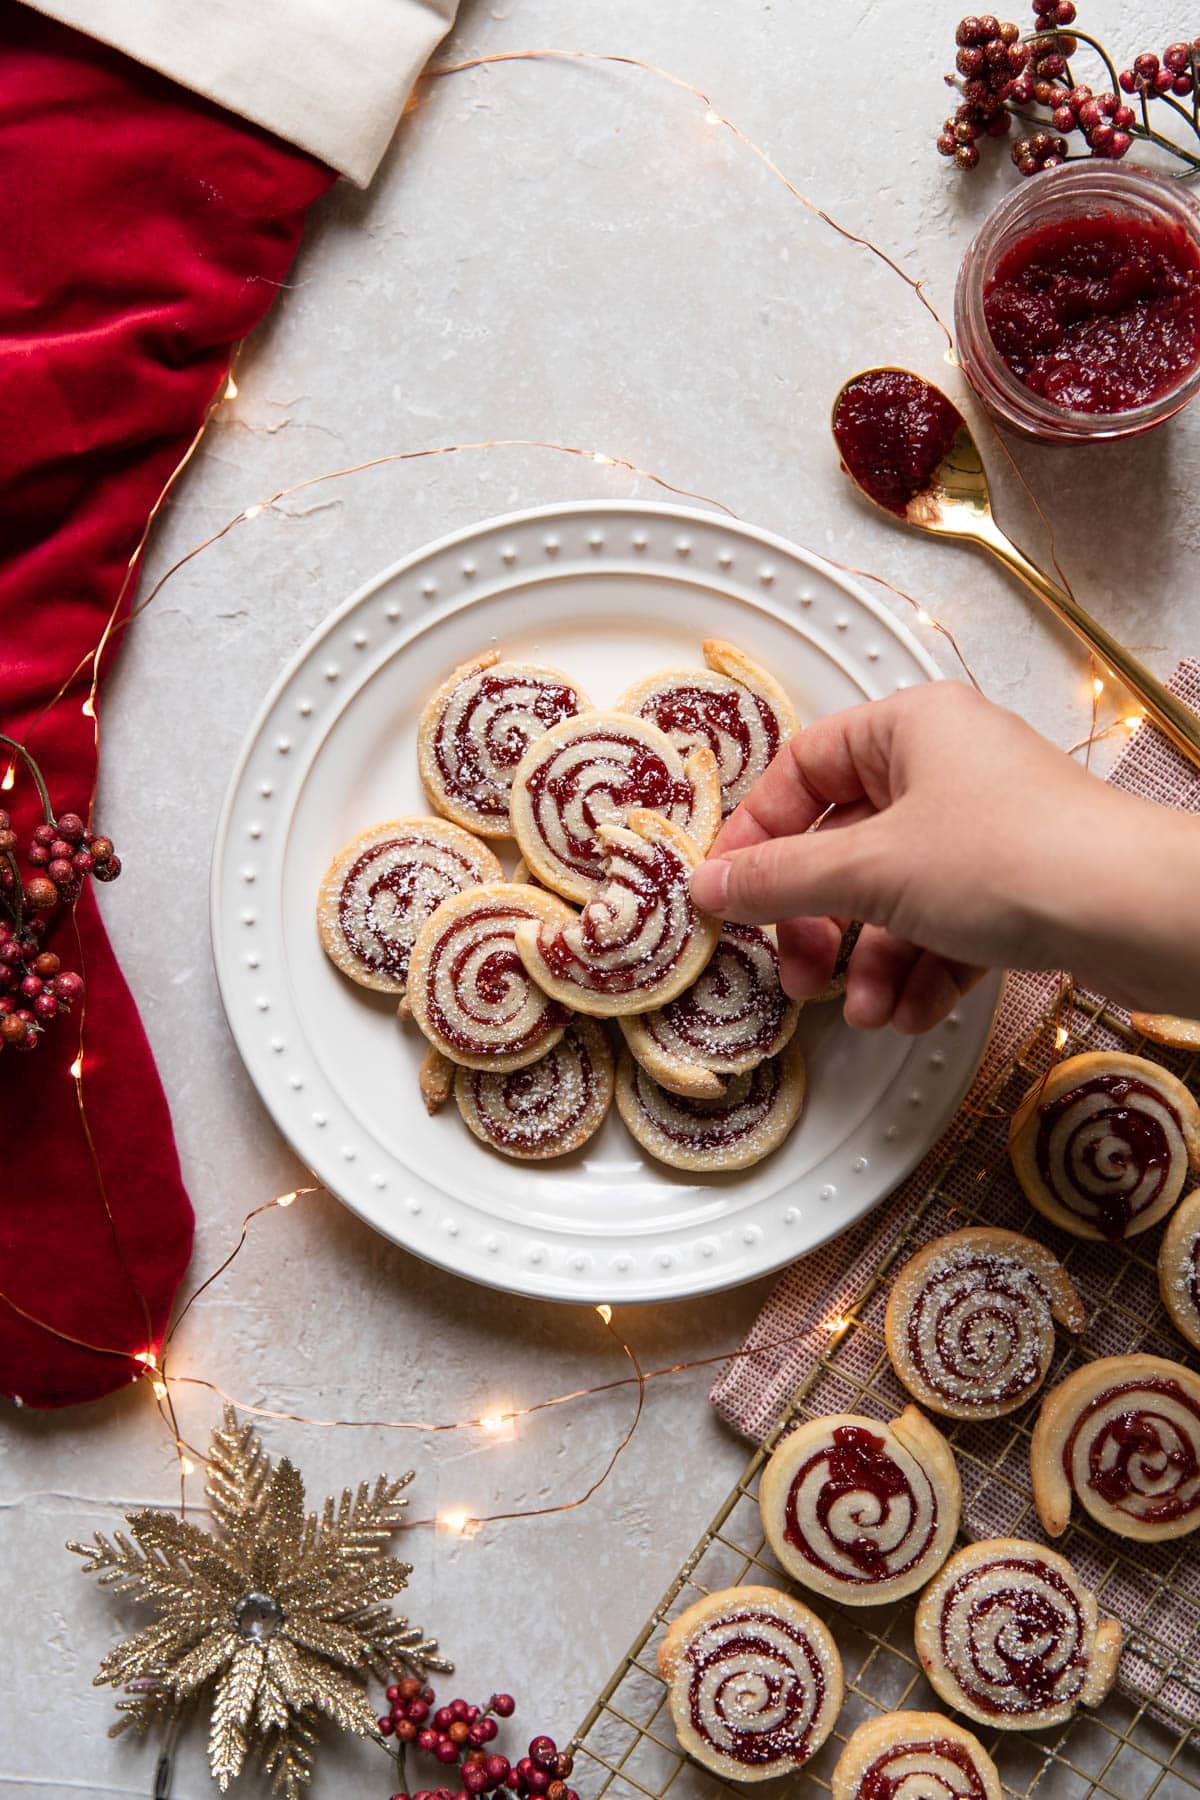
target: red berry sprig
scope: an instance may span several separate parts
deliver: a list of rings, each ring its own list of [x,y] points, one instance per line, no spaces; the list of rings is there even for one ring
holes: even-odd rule
[[[23,877],[18,860],[20,845],[10,812],[0,808],[0,1050],[34,1051],[48,1025],[71,1008],[83,996],[84,984],[80,973],[62,967],[61,958],[44,944],[62,913],[73,907],[88,876],[106,882],[118,878],[122,866],[110,840],[88,829],[79,813],[69,812],[50,817],[49,797],[39,771],[25,752],[20,752],[36,780],[47,818],[33,830],[24,858],[34,873]],[[2,740],[16,750],[13,740]]]
[[[494,1694],[485,1707],[476,1706],[459,1697],[438,1708],[434,1691],[415,1677],[408,1677],[386,1688],[389,1711],[377,1719],[380,1735],[397,1741],[399,1766],[403,1777],[406,1751],[410,1748],[457,1772],[458,1787],[446,1785],[398,1791],[391,1800],[472,1800],[507,1789],[520,1800],[580,1800],[576,1792],[566,1784],[574,1766],[571,1754],[559,1751],[554,1739],[541,1733],[530,1741],[527,1754],[512,1764],[505,1755],[487,1749],[499,1733],[497,1720],[510,1718],[516,1709],[512,1695]]]
[[[1015,117],[1037,128],[1020,136],[1011,147],[1011,159],[1021,175],[1030,176],[1082,156],[1120,161],[1140,138],[1175,156],[1186,165],[1185,174],[1200,173],[1200,155],[1154,127],[1148,107],[1150,100],[1162,101],[1200,138],[1200,39],[1170,43],[1162,53],[1143,52],[1119,75],[1103,46],[1078,28],[1075,0],[1033,0],[1035,30],[1024,40],[1017,25],[986,15],[962,18],[956,30],[956,73],[944,79],[959,90],[963,100],[937,136],[937,150],[965,171],[979,166],[981,138],[1006,136]],[[1096,53],[1105,66],[1111,86],[1098,91],[1075,81],[1069,61],[1083,44]],[[1051,115],[1046,121],[1027,110],[1033,104]],[[1136,97],[1141,115],[1123,100],[1122,94]],[[1072,152],[1069,141],[1078,132],[1083,147]]]

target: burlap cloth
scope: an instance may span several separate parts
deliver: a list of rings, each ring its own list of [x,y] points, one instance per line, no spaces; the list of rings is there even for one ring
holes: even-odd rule
[[[713,1403],[732,1427],[756,1441],[766,1436],[807,1379],[799,1417],[848,1410],[886,1418],[909,1399],[888,1364],[882,1331],[889,1279],[867,1291],[884,1261],[900,1264],[924,1242],[972,1222],[1019,1229],[1049,1244],[1066,1264],[1089,1312],[1090,1324],[1078,1345],[1064,1343],[1047,1386],[1088,1358],[1144,1350],[1197,1365],[1197,1356],[1172,1329],[1159,1300],[1155,1264],[1161,1228],[1152,1229],[1119,1248],[1074,1240],[1032,1213],[1007,1163],[1005,1118],[1052,1052],[1060,988],[1057,977],[1017,971],[1006,982],[994,1032],[974,1085],[950,1129],[907,1181],[860,1224],[787,1269],[743,1342],[744,1350],[788,1339],[786,1346],[727,1363],[710,1392]],[[1173,1720],[1194,1724],[1200,1716],[1200,1533],[1161,1545],[1135,1545],[1092,1526],[1078,1514],[1059,1546],[1098,1593],[1102,1608],[1120,1619],[1128,1635],[1119,1678],[1125,1691]],[[972,1539],[1011,1534],[1044,1541],[1028,1491],[1028,1445],[1037,1399],[1018,1412],[991,1423],[942,1424],[952,1438],[964,1481],[963,1531]],[[1147,723],[1137,728],[1108,778],[1123,789],[1182,811],[1200,812],[1200,775]],[[1200,1086],[1190,1058],[1130,1038],[1127,1015],[1104,1004],[1100,995],[1076,995],[1065,1053],[1132,1046]],[[1187,659],[1169,685],[1200,712],[1200,661]],[[843,1334],[831,1333],[831,1323],[848,1315],[855,1321]]]

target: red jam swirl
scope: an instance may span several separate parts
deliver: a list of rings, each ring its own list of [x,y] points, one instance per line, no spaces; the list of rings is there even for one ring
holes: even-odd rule
[[[881,506],[902,518],[911,500],[925,491],[964,422],[958,411],[940,390],[911,372],[891,369],[870,370],[847,385],[838,397],[832,429],[845,468],[860,487]]]
[[[704,1100],[667,1093],[639,1068],[635,1072],[636,1089],[640,1103],[658,1129],[669,1141],[697,1152],[720,1151],[741,1144],[762,1128],[774,1109],[782,1084],[782,1058],[773,1056],[730,1082],[726,1095],[717,1100]]]
[[[731,786],[737,783],[751,764],[770,762],[781,742],[778,717],[765,699],[747,689],[722,691],[681,683],[649,698],[640,713],[675,742],[704,743],[711,749],[722,771],[723,785]],[[756,713],[761,737],[756,736],[751,721]],[[730,759],[731,748],[737,760]]]
[[[988,1792],[974,1758],[965,1744],[949,1739],[927,1739],[897,1743],[868,1766],[860,1776],[853,1800],[905,1800],[913,1780],[913,1762],[920,1759],[922,1765],[916,1790],[924,1800],[932,1800],[935,1784],[948,1800],[988,1800]],[[927,1766],[925,1762],[950,1764],[963,1779],[948,1781],[943,1771]]]
[[[781,1761],[802,1762],[808,1757],[813,1726],[825,1697],[826,1681],[823,1663],[809,1637],[772,1613],[749,1610],[736,1614],[737,1632],[719,1637],[711,1631],[702,1631],[685,1650],[690,1672],[689,1705],[691,1724],[701,1739],[722,1754],[748,1767]],[[748,1660],[752,1665],[761,1716],[770,1722],[763,1730],[735,1723],[744,1707]],[[715,1740],[705,1708],[710,1706],[723,1731],[720,1741]],[[790,1656],[785,1660],[778,1643],[781,1638],[788,1642]]]
[[[779,958],[774,944],[759,927],[725,922],[715,952],[698,980],[659,1014],[645,1016],[646,1031],[657,1042],[675,1051],[682,1049],[702,1063],[767,1052],[776,1041],[789,1005],[779,981]],[[764,956],[771,966],[773,980],[765,982],[761,971]]]
[[[1178,1383],[1168,1378],[1151,1377],[1123,1383],[1094,1398],[1078,1417],[1063,1447],[1063,1466],[1069,1482],[1074,1482],[1077,1443],[1097,1411],[1128,1395],[1129,1405],[1101,1419],[1094,1437],[1086,1437],[1087,1483],[1110,1507],[1129,1512],[1143,1522],[1156,1524],[1176,1521],[1200,1508],[1200,1408]],[[1152,1395],[1161,1395],[1186,1414],[1191,1422],[1190,1434],[1165,1412],[1154,1410]],[[1162,1490],[1161,1484],[1169,1475],[1171,1486]]]
[[[1038,1559],[1004,1558],[963,1573],[943,1594],[940,1636],[942,1656],[957,1682],[976,1707],[995,1716],[1021,1716],[1071,1701],[1078,1694],[1086,1675],[1087,1649],[1084,1620],[1077,1595],[1059,1571]],[[1017,1578],[1011,1584],[970,1596],[970,1589],[998,1570],[1012,1570]],[[950,1631],[956,1603],[966,1595],[969,1611],[964,1642],[956,1642]],[[1020,1583],[1020,1575],[1031,1576],[1051,1593]],[[994,1667],[985,1667],[985,1654]]]
[[[1175,389],[1200,362],[1200,246],[1181,226],[1112,212],[1075,215],[1038,226],[1007,249],[983,291],[984,317],[996,351],[1020,382],[1051,403],[1079,412],[1108,415],[1146,405]]]
[[[593,879],[603,872],[603,859],[595,835],[600,825],[613,822],[635,808],[644,807],[669,817],[686,828],[692,813],[692,791],[687,779],[675,779],[659,755],[639,739],[608,728],[593,739],[594,755],[590,760],[576,756],[579,740],[574,739],[563,757],[550,757],[531,771],[527,784],[536,830],[552,855],[578,873]],[[586,837],[568,823],[573,814],[586,829]],[[552,820],[551,831],[546,830],[547,812]]]
[[[470,699],[464,707],[448,704],[439,718],[433,741],[434,758],[448,795],[468,802],[476,812],[507,820],[512,773],[532,742],[561,720],[578,715],[581,696],[569,685],[527,673],[518,678],[482,673],[470,682]]]
[[[419,837],[401,836],[371,845],[356,860],[345,876],[338,899],[338,924],[349,947],[364,964],[402,983],[407,980],[412,944],[419,927],[444,899],[480,881],[479,870],[464,856],[442,841],[427,846]],[[436,864],[423,860],[422,851],[427,847]],[[460,878],[447,878],[444,870],[448,864]],[[407,927],[401,934],[396,928],[401,919]],[[373,874],[372,869],[383,860],[384,867]]]
[[[577,1034],[572,1033],[536,1062],[503,1074],[473,1069],[466,1071],[474,1105],[492,1143],[511,1151],[541,1150],[548,1142],[572,1138],[587,1118],[596,1096],[596,1075],[592,1061]]]
[[[908,1312],[906,1334],[908,1351],[913,1367],[931,1392],[956,1405],[970,1404],[973,1399],[990,1406],[1005,1401],[1039,1384],[1045,1373],[1039,1325],[1049,1310],[1049,1295],[1026,1266],[1002,1258],[959,1251],[944,1269],[935,1266],[926,1273],[924,1286]],[[932,1337],[932,1364],[925,1350]]]
[[[936,1496],[927,1482],[924,1496],[915,1496],[908,1476],[891,1455],[885,1439],[859,1426],[837,1426],[832,1433],[832,1447],[822,1447],[796,1471],[786,1499],[784,1533],[786,1540],[814,1566],[841,1580],[856,1579],[821,1555],[818,1535],[799,1517],[799,1497],[815,1471],[824,1468],[825,1476],[814,1506],[819,1534],[854,1564],[860,1582],[883,1582],[905,1573],[927,1553],[935,1533],[938,1513]],[[834,1509],[861,1495],[852,1516],[870,1527],[849,1538],[831,1521]],[[908,1516],[899,1540],[890,1549],[883,1546],[892,1535],[893,1513],[899,1510]],[[924,1515],[927,1527],[917,1543],[907,1541],[913,1524]]]
[[[612,869],[601,893],[588,902],[572,931],[578,933],[578,949],[560,932],[541,940],[540,949],[548,970],[560,980],[571,981],[593,993],[624,995],[661,981],[664,971],[675,964],[691,936],[696,915],[683,865],[673,851],[661,843],[645,843],[636,854],[636,862],[623,862]],[[615,939],[610,928],[612,914],[621,910],[614,888],[633,896],[622,939]],[[610,960],[622,946],[640,946],[639,956],[633,961]]]
[[[1088,1219],[1106,1236],[1115,1241],[1125,1236],[1133,1219],[1158,1199],[1172,1162],[1172,1147],[1160,1120],[1135,1103],[1145,1097],[1169,1114],[1182,1138],[1182,1126],[1177,1113],[1161,1093],[1134,1078],[1113,1074],[1099,1075],[1040,1107],[1035,1150],[1036,1167],[1048,1190],[1063,1207]],[[1058,1122],[1084,1095],[1103,1094],[1111,1103],[1099,1114],[1090,1112],[1063,1145],[1065,1171],[1070,1176],[1076,1169],[1087,1182],[1085,1207],[1074,1190],[1063,1191],[1057,1179],[1049,1144]],[[1120,1155],[1110,1154],[1103,1166],[1098,1158],[1097,1119],[1102,1117],[1108,1135],[1124,1146]],[[1131,1187],[1131,1174],[1138,1178]]]
[[[446,1046],[468,1055],[486,1054],[490,1047],[487,1031],[520,1014],[533,986],[516,949],[514,926],[530,916],[523,909],[492,906],[458,915],[448,933],[435,946],[429,957],[427,1005],[430,1023]],[[541,996],[542,1003],[528,1029],[520,1035],[505,1035],[501,1050],[506,1055],[529,1049],[561,1027],[569,1016],[565,1009],[547,996]],[[446,978],[458,1012],[449,1016],[439,997],[439,984]],[[468,1027],[473,1023],[481,1028],[473,1037]]]

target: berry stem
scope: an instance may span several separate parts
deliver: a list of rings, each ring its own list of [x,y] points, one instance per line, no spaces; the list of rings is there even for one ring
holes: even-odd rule
[[[54,814],[48,790],[37,762],[21,743],[0,731],[0,744],[4,744],[24,762],[38,789],[44,812],[46,824],[54,824]]]
[[[13,925],[15,935],[20,936],[23,926],[23,886],[21,874],[14,854],[10,850],[4,853],[5,860],[12,873],[13,881],[11,901],[5,903]]]
[[[1115,66],[1104,47],[1099,41],[1072,25],[1069,32],[1080,43],[1086,44],[1095,51],[1105,66],[1111,90],[1119,99],[1121,91]]]

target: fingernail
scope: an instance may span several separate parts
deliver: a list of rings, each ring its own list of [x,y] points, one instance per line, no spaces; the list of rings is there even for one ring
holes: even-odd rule
[[[720,912],[726,901],[729,886],[730,866],[726,859],[704,861],[694,872],[691,881],[691,890],[694,901],[703,910],[714,913]]]

